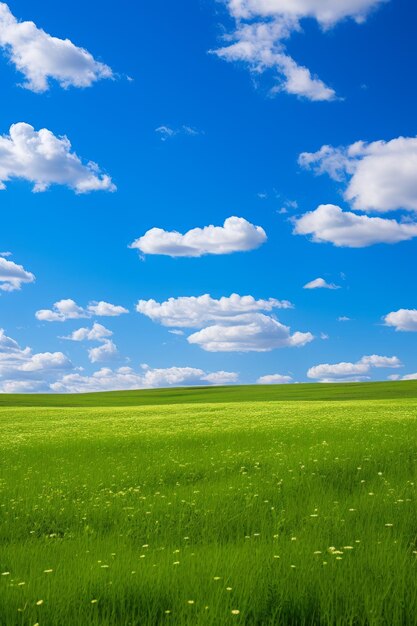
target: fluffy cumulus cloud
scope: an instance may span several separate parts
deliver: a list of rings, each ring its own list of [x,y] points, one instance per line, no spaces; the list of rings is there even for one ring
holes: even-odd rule
[[[5,291],[9,291],[20,290],[23,284],[32,283],[35,281],[35,276],[30,272],[26,271],[22,265],[19,265],[7,259],[6,257],[10,256],[10,253],[4,253],[0,255],[0,290]]]
[[[292,377],[287,375],[275,374],[271,374],[273,375],[268,375],[262,376],[257,380],[257,384],[262,385],[270,385],[289,384],[293,381]]]
[[[37,131],[29,124],[21,122],[11,126],[8,135],[0,136],[0,189],[5,189],[5,184],[12,179],[21,179],[33,183],[33,192],[43,192],[54,184],[66,186],[80,194],[100,190],[115,191],[116,187],[109,176],[101,172],[99,167],[93,162],[84,163],[72,149],[71,144],[67,137],[57,137],[49,130],[45,128]]]
[[[68,374],[50,386],[53,391],[61,393],[73,393],[118,390],[128,390],[177,386],[184,386],[200,384],[227,384],[237,382],[239,376],[235,373],[222,371],[207,373],[204,370],[190,367],[174,367],[162,369],[154,369],[144,364],[140,373],[129,367],[124,367],[114,370],[107,368],[102,368],[89,377],[78,373]]]
[[[369,374],[373,368],[392,368],[396,369],[402,367],[402,363],[396,356],[390,357],[374,355],[365,356],[355,363],[347,362],[342,362],[335,364],[320,364],[309,369],[307,373],[308,378],[312,379],[316,379],[322,382],[353,381],[365,380],[369,378]]]
[[[366,211],[387,212],[402,209],[408,211],[417,211],[417,137],[401,137],[388,141],[377,141],[369,143],[359,141],[349,146],[336,148],[325,145],[317,153],[302,153],[298,159],[302,167],[312,169],[318,174],[328,173],[335,181],[345,181],[347,185],[343,195],[355,210]]]
[[[370,217],[366,215],[358,215],[350,211],[344,211],[338,206],[328,204],[319,206],[316,210],[309,212],[294,220],[294,234],[310,236],[314,243],[331,243],[337,247],[362,248],[381,243],[393,244],[412,239],[417,236],[417,222],[401,221],[378,217]]]
[[[384,323],[388,326],[394,327],[396,331],[413,332],[417,332],[417,309],[401,309],[397,311],[391,312],[384,317]]]
[[[282,91],[315,101],[333,100],[336,94],[334,90],[326,85],[321,79],[313,75],[309,69],[298,64],[286,51],[286,42],[292,34],[302,30],[301,20],[308,18],[315,19],[324,29],[329,28],[341,20],[349,17],[359,22],[363,22],[370,11],[385,0],[308,0],[224,0],[229,12],[235,23],[235,32],[226,36],[226,45],[212,52],[226,61],[244,63],[255,73],[259,74],[271,69],[275,72],[277,84],[273,91]]]
[[[320,243],[329,242],[339,247],[360,248],[382,243],[392,244],[413,239],[417,236],[417,144],[417,137],[399,137],[390,141],[357,142],[345,147],[322,146],[316,153],[305,152],[300,155],[299,162],[303,168],[313,170],[317,175],[325,174],[344,185],[344,198],[354,211],[385,213],[396,211],[402,211],[401,219],[391,219],[384,217],[373,217],[342,210],[339,206],[329,205],[321,205],[314,211],[309,212],[294,221],[294,234],[310,235],[313,241]]]
[[[230,297],[222,297],[218,299],[213,298],[208,294],[196,297],[188,297],[170,298],[166,301],[160,303],[154,300],[139,300],[136,307],[138,312],[148,317],[153,321],[169,327],[183,327],[187,328],[202,327],[208,322],[227,322],[247,314],[262,311],[272,311],[276,309],[288,309],[293,307],[289,301],[283,301],[272,298],[265,300],[257,300],[251,296],[241,296],[233,293]]]
[[[255,16],[272,17],[278,15],[284,15],[296,17],[297,19],[309,17],[316,19],[322,26],[327,27],[331,26],[341,20],[348,17],[352,18],[359,23],[363,22],[370,11],[387,0],[274,0],[227,0],[230,11],[235,17],[248,19]]]
[[[72,334],[64,338],[66,339],[78,342],[87,341],[103,341],[107,339],[113,335],[112,331],[111,331],[104,326],[96,322],[95,322],[91,328],[86,327],[80,328],[72,332]]]
[[[337,285],[332,283],[328,283],[325,279],[321,278],[317,278],[305,284],[303,288],[306,289],[310,290],[315,289],[328,289],[333,290],[338,289],[341,287]]]
[[[138,371],[130,367],[121,367],[116,369],[102,368],[91,375],[82,373],[82,368],[75,369],[68,357],[61,352],[52,352],[34,353],[30,347],[23,348],[0,328],[0,393],[27,393],[50,392],[74,393],[100,391],[140,389],[175,386],[202,385],[225,385],[238,383],[238,373],[221,370],[210,372],[198,368],[190,367],[153,368],[143,364]],[[118,351],[109,337],[109,331],[96,323],[92,328],[80,328],[67,338],[76,341],[100,341],[101,345],[91,350],[90,359],[93,364],[114,358]]]
[[[24,372],[37,372],[51,370],[57,370],[68,369],[70,363],[67,357],[62,352],[56,352],[52,353],[49,352],[45,353],[32,354],[29,359],[20,365],[19,371]]]
[[[189,344],[197,345],[208,352],[247,352],[251,351],[262,352],[285,347],[299,347],[313,340],[313,334],[296,332],[291,334],[290,328],[282,324],[271,315],[266,315],[264,311],[271,312],[275,309],[287,309],[292,307],[291,303],[274,299],[264,300],[257,300],[250,296],[242,296],[235,294],[229,297],[223,297],[217,300],[207,294],[199,297],[189,297],[173,298],[161,303],[151,300],[137,302],[137,311],[154,321],[168,327],[192,328],[201,329],[187,337]]]
[[[50,383],[54,382],[73,367],[69,359],[61,352],[34,353],[29,347],[21,348],[17,342],[5,334],[4,330],[0,328],[0,393],[21,393],[33,391],[48,391]]]
[[[402,380],[417,380],[417,372],[412,374],[406,375],[403,378],[402,376]]]
[[[19,72],[25,77],[24,87],[38,93],[48,91],[50,84],[50,78],[56,81],[64,88],[73,87],[88,87],[100,79],[108,79],[113,77],[112,69],[103,63],[96,61],[92,55],[86,50],[73,44],[69,39],[60,39],[50,35],[30,21],[18,21],[11,12],[7,4],[0,2],[0,46]]]
[[[152,368],[143,364],[138,371],[130,367],[121,367],[116,369],[102,368],[91,375],[82,373],[82,368],[75,369],[68,357],[61,352],[52,352],[34,353],[30,347],[22,348],[0,328],[0,393],[28,393],[49,392],[72,393],[119,390],[128,390],[176,386],[203,385],[225,385],[238,383],[238,373],[220,370],[211,372],[192,367]],[[68,338],[77,341],[99,341],[103,343],[97,348],[93,348],[89,358],[94,364],[114,357],[115,346],[109,338],[110,331],[96,324],[91,328],[82,328],[75,332]]]
[[[35,314],[36,318],[41,321],[53,322],[58,321],[63,322],[70,319],[78,319],[88,317],[85,310],[81,307],[77,305],[75,301],[71,299],[62,299],[54,304],[52,309],[46,309],[38,310]]]
[[[63,338],[65,339],[78,342],[90,341],[91,342],[99,342],[101,345],[88,350],[88,354],[89,358],[92,363],[103,362],[115,359],[119,354],[116,346],[110,338],[114,333],[104,326],[96,322],[95,322],[91,328],[83,327],[74,331],[68,336]]]
[[[54,322],[62,322],[73,319],[89,318],[95,316],[108,316],[113,317],[128,313],[129,311],[123,307],[102,301],[90,303],[86,308],[81,307],[73,299],[62,299],[54,304],[52,309],[46,309],[38,310],[35,315],[39,321]],[[81,332],[87,329],[80,329]]]
[[[116,359],[119,355],[117,347],[112,340],[105,340],[100,346],[89,349],[88,352],[89,359],[92,363],[107,362]]]
[[[417,380],[417,372],[413,373],[402,376],[396,375],[392,375],[388,377],[389,380],[396,381],[406,381]]]
[[[292,347],[301,347],[312,341],[314,337],[311,333],[296,332],[292,335],[289,327],[282,324],[272,317],[261,314],[250,314],[228,324],[215,324],[207,327],[189,336],[187,341],[191,344],[196,344],[204,350],[210,352],[267,352],[277,348]]]
[[[239,376],[237,373],[233,372],[222,371],[218,371],[206,375],[201,379],[213,385],[224,385],[236,383],[238,382]]]
[[[129,311],[125,308],[119,305],[115,305],[104,301],[97,302],[89,303],[87,311],[92,315],[107,317],[117,317],[123,314],[127,314]]]
[[[153,228],[132,243],[130,247],[139,250],[142,254],[163,255],[174,257],[199,257],[210,254],[219,255],[252,250],[257,248],[267,241],[266,232],[259,226],[255,226],[243,218],[234,217],[226,218],[223,226],[207,226],[203,228],[195,228],[183,234],[175,231],[168,231],[158,228]]]

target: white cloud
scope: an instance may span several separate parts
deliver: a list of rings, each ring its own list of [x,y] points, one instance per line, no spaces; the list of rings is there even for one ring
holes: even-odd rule
[[[187,135],[192,136],[197,136],[205,133],[203,132],[205,131],[201,131],[193,127],[191,127],[187,125],[183,125],[182,128],[182,132]]]
[[[391,312],[384,317],[384,321],[387,326],[394,327],[396,331],[417,332],[417,309],[401,309],[395,312]]]
[[[36,318],[41,321],[54,322],[56,321],[63,322],[70,319],[78,319],[88,317],[87,313],[83,308],[78,306],[74,300],[70,299],[62,299],[54,304],[52,310],[46,309],[40,310],[35,313]]]
[[[93,363],[102,362],[106,362],[114,359],[118,357],[118,350],[116,346],[112,340],[104,340],[102,344],[98,347],[92,348],[88,350],[89,360]]]
[[[95,60],[93,56],[86,50],[76,46],[68,39],[60,39],[50,35],[30,21],[20,22],[14,17],[6,3],[0,2],[0,46],[17,69],[25,78],[24,87],[38,93],[48,91],[50,79],[57,81],[64,88],[73,87],[88,87],[100,79],[108,79],[114,77],[111,68],[106,65]]]
[[[337,321],[342,322],[346,322],[351,321],[351,318],[350,318],[346,316],[340,316]]]
[[[412,373],[414,374],[410,374],[403,377],[402,378],[401,380],[417,380],[417,373]]]
[[[398,222],[397,220],[361,215],[346,211],[335,205],[321,205],[314,211],[306,213],[294,221],[294,235],[310,235],[314,243],[331,243],[338,247],[362,248],[381,243],[392,244],[413,239],[417,234],[417,222]]]
[[[312,341],[314,337],[311,333],[303,333],[297,332],[291,335],[290,329],[271,316],[259,313],[262,311],[271,312],[275,309],[292,308],[291,303],[270,298],[269,300],[256,300],[251,296],[240,296],[236,294],[216,300],[207,294],[199,297],[187,297],[173,298],[161,303],[152,300],[146,301],[140,299],[136,308],[138,312],[167,327],[201,328],[186,339],[191,344],[199,345],[203,349],[211,352],[224,351],[222,352],[236,351],[247,352],[252,351],[263,352],[284,347],[298,347]]]
[[[326,289],[335,290],[340,288],[340,286],[331,283],[327,283],[323,278],[317,278],[307,283],[303,288],[306,289]]]
[[[48,390],[48,387],[43,380],[6,380],[2,382],[0,378],[0,393],[9,394],[14,394],[35,393],[43,391],[44,392]]]
[[[232,384],[238,382],[239,375],[234,372],[218,371],[204,376],[202,379],[214,385],[223,385]]]
[[[397,210],[413,212],[417,212],[417,137],[401,137],[388,141],[378,141],[367,143],[360,141],[346,147],[336,148],[325,144],[315,153],[303,152],[299,158],[300,165],[306,169],[311,169],[317,174],[327,173],[332,179],[345,183],[344,198],[355,211],[384,213]],[[294,221],[294,234],[311,235],[313,241],[320,243],[329,242],[339,247],[360,248],[382,243],[392,244],[417,238],[417,219],[407,217],[400,220],[360,215],[346,211],[335,205],[321,205],[315,211],[309,212]]]
[[[257,380],[257,384],[262,385],[271,385],[290,384],[293,380],[291,376],[284,375],[278,374],[268,375],[262,376]]]
[[[284,41],[290,37],[291,33],[300,29],[297,20],[285,18],[277,18],[273,21],[248,23],[238,22],[234,34],[227,37],[228,45],[213,51],[219,57],[230,62],[244,62],[252,72],[259,74],[269,70],[275,70],[277,74],[278,85],[273,88],[272,92],[282,91],[315,101],[331,100],[335,98],[334,90],[326,86],[319,78],[312,76],[310,70],[297,64],[285,51]]]
[[[335,100],[335,91],[311,73],[309,69],[300,65],[287,54],[286,41],[296,32],[302,32],[301,20],[308,18],[314,19],[325,29],[332,27],[339,21],[349,17],[359,23],[364,21],[370,10],[376,7],[386,0],[223,0],[235,22],[235,31],[225,37],[227,45],[211,52],[227,61],[245,63],[253,73],[258,75],[268,70],[275,70],[277,85],[271,92],[283,91],[315,101]]]
[[[49,130],[45,128],[37,131],[29,124],[21,122],[10,126],[9,135],[0,136],[0,189],[5,189],[5,183],[13,179],[24,179],[34,184],[33,192],[42,192],[48,189],[53,184],[65,185],[80,194],[98,190],[115,191],[116,187],[109,176],[102,173],[97,165],[92,162],[83,163],[76,153],[71,151],[71,144],[67,137],[57,137]]]
[[[4,329],[0,329],[0,350],[1,358],[3,358],[5,354],[12,354],[20,350],[16,341],[6,335]]]
[[[166,301],[161,303],[154,300],[139,300],[135,310],[148,317],[153,321],[169,327],[183,327],[187,328],[202,327],[208,322],[227,322],[239,316],[260,311],[272,311],[276,309],[288,309],[293,307],[289,301],[282,301],[272,298],[268,300],[257,300],[251,296],[241,296],[233,293],[230,297],[223,297],[217,300],[213,298],[208,294],[197,297],[188,297],[170,298]]]
[[[359,141],[347,147],[335,148],[331,146],[323,146],[317,153],[304,153],[300,155],[299,162],[304,168],[312,169],[318,174],[326,173],[332,178],[339,181],[348,180],[344,196],[355,210],[385,212],[402,209],[409,211],[417,211],[417,137],[399,137],[390,141],[377,141],[369,143]]]
[[[203,228],[194,228],[183,235],[175,231],[166,231],[159,228],[153,228],[132,243],[130,247],[140,250],[144,254],[157,254],[175,257],[199,257],[209,254],[219,255],[242,251],[248,251],[257,248],[267,241],[267,237],[264,230],[259,226],[255,226],[243,218],[232,217],[226,219],[222,227],[210,225]]]
[[[130,312],[126,308],[103,301],[98,302],[93,302],[88,305],[88,310],[92,315],[101,316],[116,317]]]
[[[153,369],[147,366],[143,366],[143,372],[139,373],[129,367],[124,367],[114,370],[107,368],[102,368],[91,376],[84,376],[80,374],[70,374],[65,376],[59,381],[51,385],[52,391],[63,393],[76,393],[85,392],[152,388],[213,383],[214,384],[225,384],[237,381],[237,375],[230,372],[219,372],[207,373],[201,369],[186,367],[174,367],[162,369]]]
[[[177,367],[153,369],[148,366],[142,366],[145,372],[142,376],[142,386],[151,388],[175,385],[188,384],[199,383],[205,374],[203,370],[189,367]]]
[[[258,16],[269,17],[283,15],[292,16],[298,18],[314,18],[324,27],[330,26],[345,18],[352,18],[359,23],[363,22],[370,11],[387,0],[265,0],[226,0],[231,14],[238,18],[243,18],[247,19]]]
[[[95,316],[117,316],[130,312],[122,306],[117,306],[103,301],[90,303],[86,309],[82,308],[73,299],[63,299],[53,304],[53,309],[45,309],[37,311],[35,315],[38,320],[50,322],[62,322],[73,319],[89,318]]]
[[[417,380],[417,372],[415,373],[409,374],[404,376],[394,375],[388,376],[388,379],[392,381],[404,381]]]
[[[165,141],[169,138],[175,136],[176,132],[175,130],[167,126],[163,125],[155,129],[155,132],[159,134],[161,139],[161,141]]]
[[[23,363],[19,369],[23,372],[35,372],[47,370],[68,369],[70,363],[67,357],[63,353],[59,352],[52,353],[49,352],[45,353],[33,354],[27,361]]]
[[[21,348],[17,342],[5,334],[4,330],[0,328],[0,393],[58,392],[69,393],[131,389],[139,389],[185,385],[224,385],[238,382],[238,373],[222,371],[207,372],[202,369],[187,367],[153,368],[142,364],[140,372],[128,367],[121,367],[117,369],[102,368],[91,375],[85,375],[75,371],[71,361],[61,352],[34,353],[29,347]],[[107,338],[103,338],[101,347],[91,350],[90,360],[94,363],[112,358],[117,354],[113,342]],[[78,329],[89,333],[78,333],[76,341],[91,340],[104,336],[97,328],[95,333],[90,329]]]
[[[178,128],[172,128],[166,125],[163,125],[155,129],[155,131],[163,142],[167,141],[169,139],[181,134],[191,136],[197,136],[203,134],[202,132],[194,128],[187,125],[183,125]]]
[[[112,336],[113,332],[108,329],[104,326],[96,322],[95,322],[91,328],[81,328],[72,332],[70,336],[63,338],[70,340],[79,342],[86,341],[102,341]]]
[[[396,356],[392,357],[388,357],[376,355],[365,356],[355,363],[347,362],[342,362],[335,364],[320,364],[309,369],[307,373],[308,378],[321,380],[322,382],[343,381],[350,381],[366,379],[373,368],[397,368],[402,367],[402,363]]]
[[[21,289],[22,284],[32,283],[36,280],[34,274],[25,270],[22,265],[18,265],[15,263],[6,259],[5,255],[10,257],[10,253],[3,253],[0,257],[0,290],[8,292]]]
[[[21,348],[16,341],[5,334],[4,330],[0,328],[0,393],[14,393],[30,391],[46,390],[51,382],[55,380],[64,372],[72,369],[72,365],[69,359],[61,352],[34,353],[29,347]]]
[[[366,356],[361,359],[362,363],[367,363],[370,367],[383,368],[395,368],[402,367],[402,364],[398,357],[388,357],[376,355],[372,355],[370,356]]]
[[[113,341],[109,339],[114,333],[104,326],[95,322],[91,328],[81,328],[72,332],[72,334],[62,338],[78,342],[87,341],[94,341],[103,343],[98,347],[92,348],[88,350],[88,354],[89,358],[92,363],[108,361],[116,358],[119,354],[116,346]]]
[[[233,320],[227,325],[217,323],[202,329],[188,337],[188,343],[198,345],[204,350],[210,352],[267,352],[277,348],[292,347],[301,347],[312,341],[315,337],[310,333],[303,333],[297,332],[291,335],[289,327],[285,326],[273,318],[262,314],[250,314],[246,316],[242,316],[233,324]]]

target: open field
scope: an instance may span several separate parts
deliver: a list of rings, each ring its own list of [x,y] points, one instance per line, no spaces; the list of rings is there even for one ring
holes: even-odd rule
[[[0,396],[0,626],[81,626],[230,625],[417,625],[417,509],[416,505],[417,459],[417,382],[333,385],[154,391],[82,396]]]
[[[417,381],[401,381],[397,382],[349,383],[272,385],[213,387],[170,388],[133,391],[111,392],[70,395],[51,394],[45,395],[40,394],[34,395],[26,394],[16,395],[0,394],[0,406],[57,407],[137,406],[170,404],[213,403],[276,401],[282,401],[371,400],[417,398]]]

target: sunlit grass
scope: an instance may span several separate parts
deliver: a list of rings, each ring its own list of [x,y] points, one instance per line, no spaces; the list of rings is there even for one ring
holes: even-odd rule
[[[417,625],[417,510],[416,505],[417,399],[375,401],[311,402],[253,402],[133,407],[45,408],[0,408],[0,626],[135,625],[182,624],[319,625]]]

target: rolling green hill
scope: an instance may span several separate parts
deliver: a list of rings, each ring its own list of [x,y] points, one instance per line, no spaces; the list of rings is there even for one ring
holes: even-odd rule
[[[417,380],[415,381],[354,383],[271,385],[265,385],[214,387],[197,387],[141,390],[68,395],[52,394],[26,394],[16,395],[0,394],[0,406],[25,406],[30,407],[43,406],[48,407],[141,406],[192,403],[214,403],[276,401],[322,401],[371,400],[411,398],[417,398]]]

